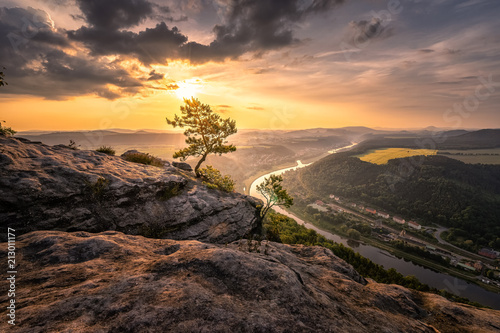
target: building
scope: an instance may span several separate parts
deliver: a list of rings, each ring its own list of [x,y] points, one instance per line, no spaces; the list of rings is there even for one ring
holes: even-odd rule
[[[315,205],[322,206],[325,204],[320,200],[317,200],[315,203],[317,204]]]
[[[413,221],[409,221],[408,224],[408,226],[412,228],[417,230],[421,230],[421,225]]]
[[[375,209],[371,208],[365,208],[365,211],[372,214],[376,214],[377,212]]]
[[[356,203],[349,203],[348,205],[355,208],[357,205]]]
[[[473,266],[478,272],[481,272],[483,270],[484,266],[484,264],[482,262],[478,261],[474,263]]]
[[[397,216],[395,216],[393,217],[393,221],[395,221],[397,223],[404,225],[406,221],[402,218]]]
[[[491,249],[483,248],[477,253],[479,254],[486,257],[493,259],[495,259],[497,257],[498,253],[495,251]]]
[[[390,216],[388,213],[382,212],[380,210],[377,214],[378,216],[388,219]]]
[[[330,210],[341,213],[345,211],[340,207],[337,206],[333,204],[328,204],[326,205],[332,209]]]

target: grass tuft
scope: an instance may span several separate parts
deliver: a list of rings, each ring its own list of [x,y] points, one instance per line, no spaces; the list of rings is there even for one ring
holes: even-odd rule
[[[104,153],[111,156],[114,156],[116,152],[115,151],[111,146],[102,146],[95,150],[98,152]]]
[[[131,162],[138,163],[146,165],[150,165],[158,167],[162,167],[164,166],[164,162],[160,159],[147,153],[131,153],[133,154],[128,154],[124,156],[124,159]]]

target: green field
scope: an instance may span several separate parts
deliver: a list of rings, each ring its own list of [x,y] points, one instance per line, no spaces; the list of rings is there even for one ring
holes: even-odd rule
[[[399,158],[404,158],[413,156],[430,155],[436,155],[438,150],[422,149],[396,148],[386,148],[384,149],[370,150],[363,154],[354,156],[359,158],[364,161],[379,165],[383,164],[387,164],[388,160]]]
[[[471,164],[475,164],[479,163],[484,164],[500,164],[500,148],[493,149],[481,149],[459,150],[439,150],[438,154],[451,158],[459,160],[465,163]]]

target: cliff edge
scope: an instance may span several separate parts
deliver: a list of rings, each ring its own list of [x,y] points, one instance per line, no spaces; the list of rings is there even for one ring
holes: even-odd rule
[[[163,168],[129,162],[120,157],[87,150],[76,150],[61,146],[50,146],[20,138],[7,138],[0,135],[0,225],[8,225],[21,233],[37,230],[81,231],[98,232],[114,230],[130,234],[140,234],[157,238],[192,239],[215,243],[231,242],[244,236],[257,226],[258,212],[257,206],[260,202],[254,198],[236,193],[226,193],[209,189],[194,178],[191,173],[172,166],[167,162]]]
[[[21,332],[226,332],[426,332],[498,332],[500,325],[499,311],[471,307],[450,302],[440,296],[412,291],[396,285],[387,285],[365,280],[350,266],[323,247],[290,246],[266,241],[249,243],[245,240],[236,241],[225,246],[191,241],[161,240],[129,235],[114,231],[93,234],[85,232],[36,231],[21,236],[17,243],[18,272],[19,280],[16,295],[16,324],[12,331]],[[7,320],[1,320],[0,331],[7,331]],[[5,305],[7,294],[1,294],[0,302]],[[0,251],[5,251],[7,244],[0,244]]]
[[[15,285],[15,327],[8,324],[7,307],[0,308],[0,331],[33,332],[273,332],[500,332],[500,311],[479,308],[450,302],[437,295],[414,291],[395,285],[380,284],[363,278],[348,264],[323,247],[294,246],[265,241],[259,242],[240,239],[257,227],[259,201],[251,197],[208,189],[189,172],[167,164],[161,168],[128,162],[121,158],[91,151],[75,150],[62,146],[53,147],[19,138],[0,137],[0,225],[14,229],[15,243],[0,243],[0,258],[8,258],[15,247],[15,282],[3,282]],[[10,303],[13,297],[0,292],[0,304]]]

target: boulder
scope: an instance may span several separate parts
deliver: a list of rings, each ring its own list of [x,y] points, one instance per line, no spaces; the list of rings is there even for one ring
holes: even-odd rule
[[[175,160],[172,164],[173,166],[182,170],[189,171],[193,171],[192,167],[187,163],[181,162],[175,162]]]
[[[210,242],[226,243],[239,239],[257,227],[260,200],[236,193],[226,193],[211,189],[176,168],[149,166],[126,161],[122,158],[85,150],[75,150],[62,146],[49,146],[15,138],[0,137],[0,225],[8,225],[22,233],[34,230],[49,230],[101,232],[107,230],[115,230],[157,238],[194,239]]]
[[[129,155],[134,154],[144,154],[136,150],[128,150],[126,151],[122,154],[121,153],[121,157],[125,157],[124,158]]]

